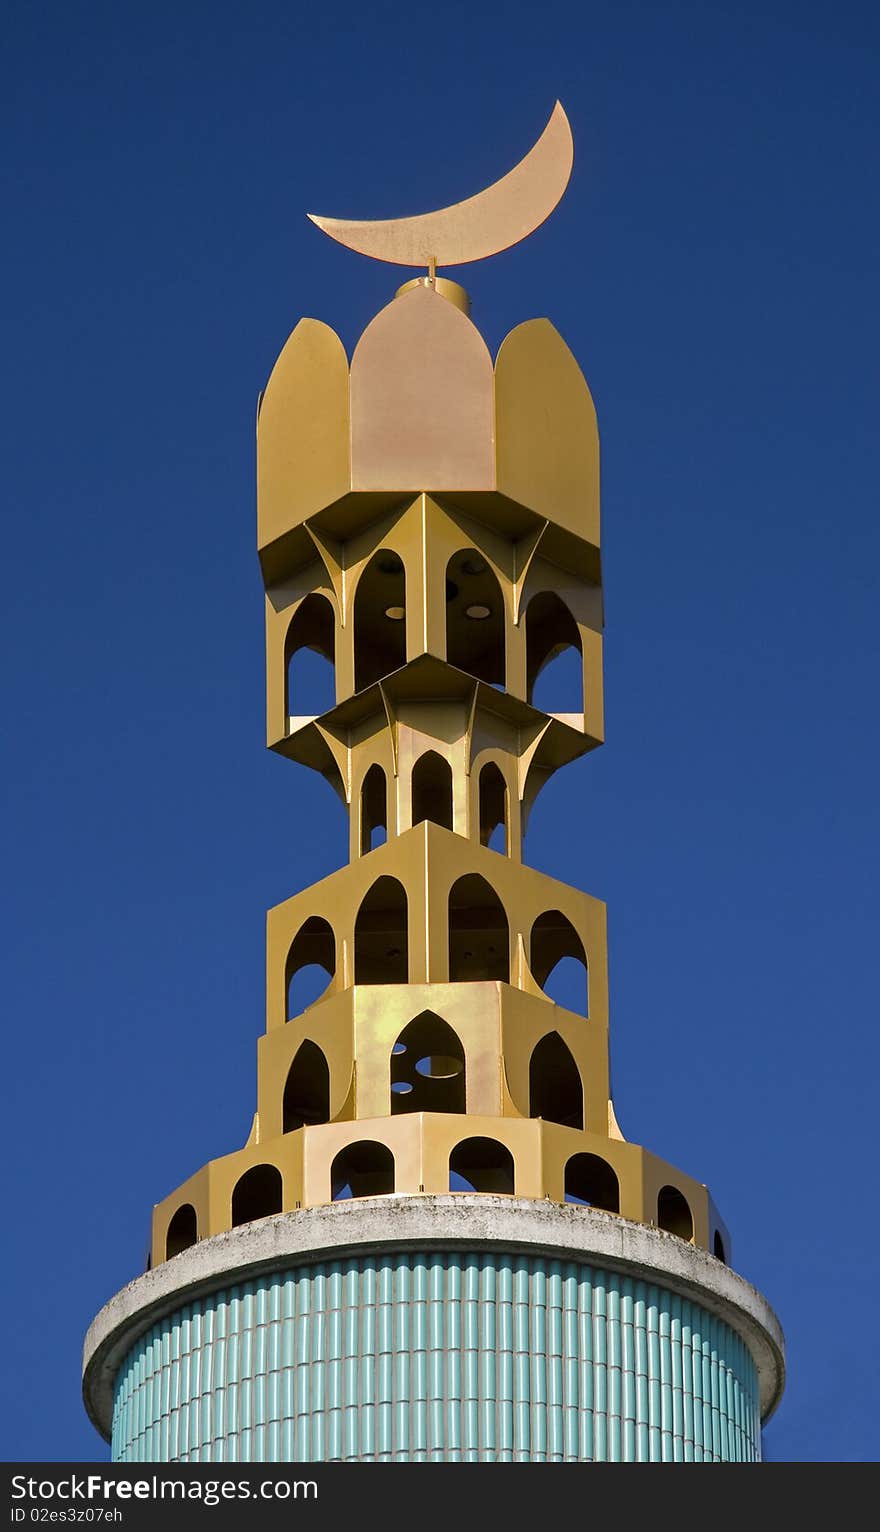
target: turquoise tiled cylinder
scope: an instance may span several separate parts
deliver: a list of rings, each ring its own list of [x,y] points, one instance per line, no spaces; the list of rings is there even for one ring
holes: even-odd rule
[[[116,1377],[111,1454],[117,1462],[507,1461],[752,1462],[761,1458],[757,1371],[744,1341],[723,1320],[663,1287],[574,1261],[539,1256],[460,1251],[388,1252],[286,1269],[203,1296],[157,1322],[131,1349]]]

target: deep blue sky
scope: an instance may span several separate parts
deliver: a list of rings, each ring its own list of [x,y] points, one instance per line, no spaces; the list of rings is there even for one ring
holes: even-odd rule
[[[381,217],[454,202],[500,176],[533,143],[558,95],[572,119],[577,155],[570,190],[551,222],[518,250],[461,272],[492,348],[521,319],[546,313],[578,355],[596,399],[603,445],[607,746],[552,781],[532,817],[528,859],[609,902],[615,1100],[624,1132],[709,1183],[734,1234],[734,1262],[775,1304],[788,1336],[790,1383],[765,1445],[774,1461],[876,1457],[877,1283],[878,578],[877,6],[768,0],[408,4],[18,3],[7,6],[0,92],[4,183],[3,699],[6,1307],[3,1456],[61,1461],[106,1456],[79,1403],[79,1350],[93,1312],[143,1265],[151,1205],[207,1159],[243,1143],[255,1103],[255,1041],[262,1026],[264,910],[345,861],[343,812],[322,780],[264,752],[262,595],[255,550],[255,397],[299,315],[327,319],[350,346],[401,277],[332,245],[305,221],[306,210]]]

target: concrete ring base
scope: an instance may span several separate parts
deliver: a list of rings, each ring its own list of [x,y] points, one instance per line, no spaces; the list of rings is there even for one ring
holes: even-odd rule
[[[129,1283],[104,1306],[89,1328],[84,1344],[83,1389],[85,1404],[93,1424],[109,1441],[117,1372],[135,1342],[159,1320],[195,1298],[259,1274],[379,1250],[449,1249],[488,1250],[551,1255],[593,1263],[661,1286],[724,1320],[745,1342],[757,1368],[761,1417],[768,1420],[781,1395],[784,1381],[784,1340],[777,1317],[759,1292],[723,1263],[671,1234],[589,1208],[491,1195],[452,1194],[363,1198],[265,1218],[201,1242]]]

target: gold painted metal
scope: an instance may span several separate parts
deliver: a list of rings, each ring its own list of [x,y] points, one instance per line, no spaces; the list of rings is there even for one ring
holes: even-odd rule
[[[309,214],[309,218],[324,232],[353,251],[395,264],[436,267],[463,264],[496,255],[527,237],[544,222],[559,202],[569,181],[573,162],[573,142],[568,118],[558,100],[542,135],[522,161],[496,183],[463,202],[429,213],[386,221],[350,221]]]
[[[348,362],[341,341],[329,326],[311,319],[300,320],[280,354],[259,404],[257,443],[257,486],[261,540],[269,544],[292,524],[313,515],[348,491],[350,480],[350,419]]]
[[[395,297],[399,297],[416,287],[433,287],[439,295],[451,302],[466,315],[470,316],[470,298],[465,289],[459,284],[449,279],[436,276],[430,276],[414,278],[400,286],[395,293]]]
[[[499,419],[497,454],[497,490],[554,522],[569,526],[590,544],[599,544],[599,446],[595,407],[574,357],[549,320],[535,319],[517,326],[501,344],[495,366],[496,407]],[[572,510],[576,505],[578,513],[577,525],[572,525]]]
[[[480,333],[464,313],[437,293],[432,285],[418,285],[397,297],[370,323],[354,350],[351,367],[352,488],[356,491],[437,488],[469,491],[494,489],[494,382],[491,356]]]
[[[320,772],[347,806],[350,824],[349,864],[268,912],[266,1030],[258,1045],[257,1113],[246,1146],[206,1165],[154,1209],[152,1260],[165,1260],[172,1218],[191,1204],[200,1239],[264,1214],[320,1204],[342,1194],[508,1191],[529,1197],[590,1202],[640,1222],[656,1223],[710,1250],[729,1239],[705,1187],[623,1137],[610,1099],[605,905],[523,864],[523,833],[535,797],[554,771],[603,742],[598,432],[593,402],[576,362],[548,320],[531,320],[510,332],[494,364],[460,288],[432,274],[405,286],[368,326],[349,365],[339,338],[315,320],[300,321],[274,367],[257,415],[258,541],[266,591],[267,743],[276,752]],[[511,196],[510,176],[480,198],[415,225],[448,231],[432,254],[498,249],[503,218],[483,216]],[[535,698],[543,667],[568,648],[579,657],[567,710],[549,714]],[[314,650],[333,668],[333,703],[318,710],[301,690],[300,656]],[[549,155],[560,196],[562,118],[556,113],[546,136],[519,169],[524,207],[536,167]],[[574,1011],[548,998],[548,976],[563,957],[582,965],[582,1001]],[[323,969],[327,987],[311,1004],[295,1003],[299,974],[313,964]],[[392,224],[382,237],[395,260],[415,233]]]

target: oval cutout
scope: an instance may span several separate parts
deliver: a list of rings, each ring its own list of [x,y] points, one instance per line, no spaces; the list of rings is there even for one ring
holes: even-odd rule
[[[449,1079],[454,1078],[462,1072],[462,1064],[460,1060],[446,1055],[427,1055],[417,1061],[415,1068],[424,1077],[432,1079]]]

